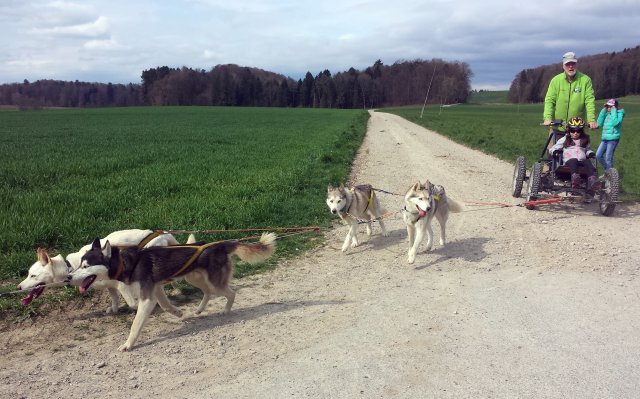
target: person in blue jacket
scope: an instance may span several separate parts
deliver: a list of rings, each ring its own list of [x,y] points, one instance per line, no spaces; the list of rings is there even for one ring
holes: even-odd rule
[[[596,158],[603,167],[605,171],[613,167],[613,156],[621,135],[621,127],[624,116],[624,109],[620,109],[617,99],[611,99],[606,102],[597,119],[597,124],[602,127],[601,143],[596,152]]]

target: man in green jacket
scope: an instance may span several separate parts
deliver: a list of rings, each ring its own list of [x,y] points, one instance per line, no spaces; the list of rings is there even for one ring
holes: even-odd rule
[[[563,72],[553,77],[549,84],[545,99],[543,119],[544,125],[549,126],[553,120],[557,120],[562,119],[565,123],[572,117],[579,116],[583,118],[592,130],[597,128],[595,109],[595,97],[593,88],[591,78],[583,73],[577,71],[577,59],[574,52],[568,52],[563,55]],[[564,127],[559,127],[553,131],[557,135],[556,139],[564,135]]]

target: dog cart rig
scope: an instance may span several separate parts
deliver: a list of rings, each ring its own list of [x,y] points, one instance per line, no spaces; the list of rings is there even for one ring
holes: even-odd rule
[[[579,169],[581,179],[580,188],[571,188],[571,173],[569,169],[563,162],[561,155],[550,155],[548,150],[551,146],[551,140],[555,144],[559,137],[556,133],[550,133],[538,160],[533,163],[529,175],[526,174],[526,161],[524,156],[518,156],[514,168],[512,186],[512,196],[517,198],[521,197],[524,182],[527,181],[525,208],[534,210],[537,203],[546,203],[557,202],[567,199],[573,200],[581,198],[583,202],[590,202],[590,196],[598,199],[600,213],[605,216],[611,216],[615,209],[619,193],[619,176],[617,170],[612,168],[604,172],[604,174],[598,177],[591,190],[587,190],[586,175],[583,168]],[[563,121],[558,120],[551,122],[551,127],[561,126]],[[587,162],[592,162],[597,172],[597,164],[595,160],[588,159]]]

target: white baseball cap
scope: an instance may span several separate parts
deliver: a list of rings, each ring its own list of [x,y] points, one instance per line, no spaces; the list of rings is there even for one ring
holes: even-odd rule
[[[566,52],[563,56],[563,65],[568,64],[566,63],[572,62],[577,63],[577,61],[578,61],[574,52]]]

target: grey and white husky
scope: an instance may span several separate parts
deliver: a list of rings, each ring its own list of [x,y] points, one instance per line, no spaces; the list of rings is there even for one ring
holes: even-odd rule
[[[382,219],[383,211],[380,206],[379,202],[371,185],[358,185],[352,188],[347,188],[341,184],[337,189],[329,184],[327,194],[326,203],[332,213],[336,214],[350,226],[350,227],[342,247],[343,252],[347,250],[349,245],[353,248],[358,247],[357,232],[358,219],[367,220],[367,234],[372,235],[371,220],[378,220],[381,228],[383,236],[388,236],[384,223]]]
[[[420,244],[424,238],[425,232],[427,236],[427,246],[426,251],[430,251],[433,243],[433,231],[431,227],[432,220],[435,216],[440,225],[440,244],[444,246],[446,239],[446,225],[448,218],[450,212],[459,212],[464,208],[461,204],[447,197],[444,187],[435,185],[428,180],[423,184],[419,182],[412,186],[405,194],[405,206],[403,210],[403,218],[407,228],[409,244],[408,257],[408,263],[412,264],[415,260],[416,253]]]
[[[276,234],[272,233],[264,233],[258,243],[244,243],[237,241],[226,241],[197,245],[183,245],[167,247],[156,247],[140,249],[136,246],[124,248],[112,247],[108,241],[103,247],[97,237],[93,244],[91,250],[83,255],[80,268],[69,275],[68,280],[71,284],[79,286],[81,292],[85,292],[95,281],[110,280],[118,280],[134,287],[140,294],[137,310],[128,338],[124,344],[119,347],[119,351],[127,351],[133,347],[144,323],[157,303],[165,310],[178,317],[182,317],[182,312],[168,301],[163,291],[163,283],[173,278],[183,277],[191,284],[202,290],[204,295],[196,313],[202,312],[212,294],[225,296],[227,300],[224,313],[229,313],[236,295],[228,286],[233,273],[232,255],[236,255],[244,261],[252,263],[263,261],[273,254],[275,247]]]

